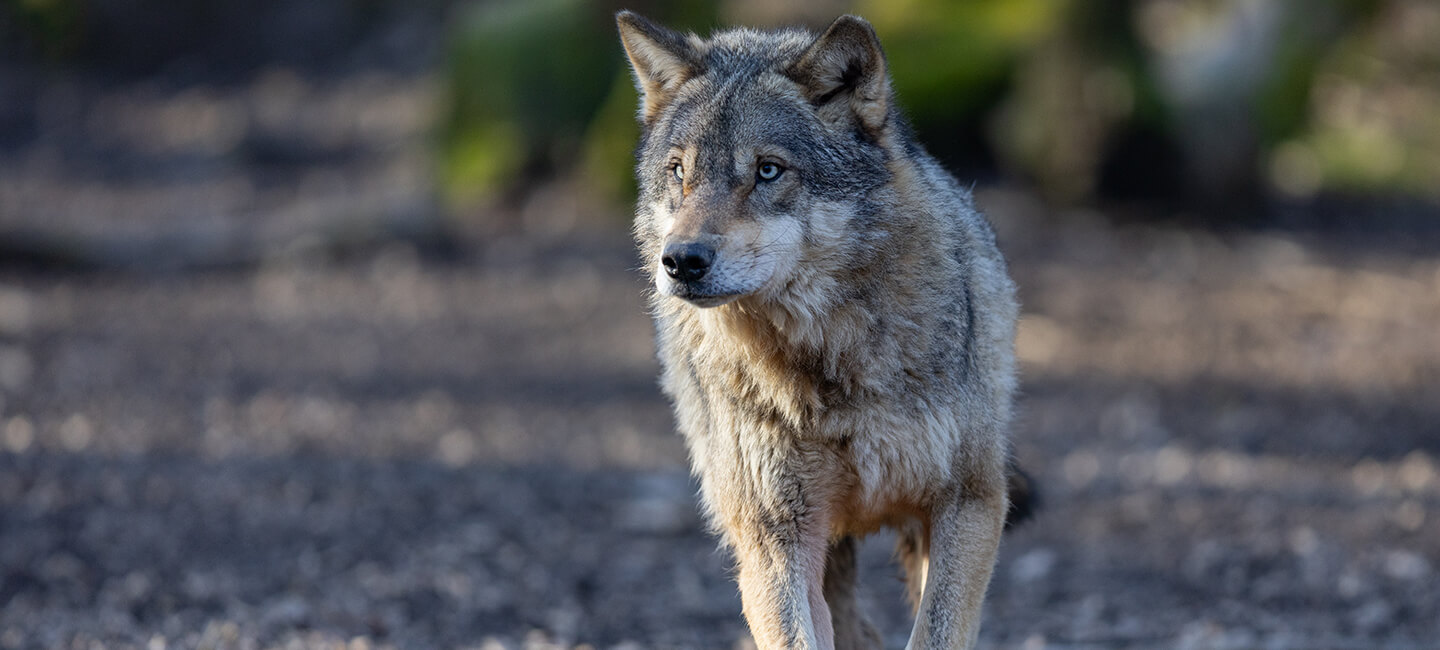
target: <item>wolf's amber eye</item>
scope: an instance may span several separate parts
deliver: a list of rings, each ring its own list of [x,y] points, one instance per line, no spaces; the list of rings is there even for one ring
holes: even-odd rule
[[[675,179],[683,182],[684,178],[684,170],[683,165],[677,162],[673,164],[672,173]]]
[[[759,165],[757,169],[757,177],[762,181],[773,181],[781,175],[783,168],[776,164],[770,162],[766,162]]]

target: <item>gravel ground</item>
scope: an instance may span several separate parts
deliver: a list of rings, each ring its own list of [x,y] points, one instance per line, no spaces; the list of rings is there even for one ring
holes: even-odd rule
[[[443,256],[433,247],[423,137],[434,85],[421,78],[375,76],[323,82],[278,72],[230,89],[39,83],[38,91],[89,98],[32,137],[0,150],[0,228],[54,237],[9,242],[0,272],[0,648],[743,647],[749,644],[728,564],[698,520],[683,451],[659,393],[635,262],[618,214],[586,205],[561,188],[539,194],[500,228],[460,229]],[[1007,537],[989,598],[982,645],[999,648],[1428,648],[1440,637],[1440,288],[1440,255],[1405,238],[1356,241],[1328,232],[1215,232],[1128,225],[1085,212],[1051,213],[1018,191],[982,191],[1021,286],[1025,310],[1019,345],[1025,381],[1015,451],[1046,493],[1041,515]],[[863,574],[889,647],[902,647],[909,626],[887,538],[863,546]],[[198,110],[191,132],[170,134],[164,111]],[[278,142],[297,147],[288,155],[235,156]],[[278,139],[266,134],[290,123],[315,124]]]

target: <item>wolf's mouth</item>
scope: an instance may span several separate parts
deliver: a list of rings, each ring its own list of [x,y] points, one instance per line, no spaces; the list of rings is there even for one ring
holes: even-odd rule
[[[684,300],[698,307],[706,308],[719,306],[732,301],[742,295],[740,292],[708,292],[702,291],[698,288],[679,283],[675,283],[670,286],[670,295]]]
[[[724,296],[683,298],[688,302],[698,307],[705,308],[717,307],[727,303],[739,297],[739,294],[730,294]]]

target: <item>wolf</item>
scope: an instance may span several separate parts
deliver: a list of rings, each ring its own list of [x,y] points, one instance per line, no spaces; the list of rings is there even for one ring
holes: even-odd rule
[[[619,34],[639,92],[638,199],[633,232],[648,276],[662,382],[687,445],[706,517],[735,558],[744,615],[758,648],[880,648],[879,635],[856,605],[856,538],[888,526],[900,531],[899,556],[916,616],[908,648],[969,648],[976,642],[982,605],[1010,504],[1008,427],[1017,383],[1013,347],[1018,309],[1016,292],[990,226],[966,190],[919,145],[897,107],[880,41],[865,19],[843,15],[818,36],[802,29],[721,31],[708,38],[678,33],[625,10],[617,15]]]

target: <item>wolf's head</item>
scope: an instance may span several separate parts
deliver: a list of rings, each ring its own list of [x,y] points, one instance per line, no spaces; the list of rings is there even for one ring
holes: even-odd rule
[[[639,116],[644,131],[637,155],[640,192],[636,231],[645,264],[659,292],[707,308],[750,295],[768,299],[800,291],[807,283],[847,264],[867,246],[856,225],[875,216],[870,194],[887,182],[896,121],[883,53],[872,26],[856,16],[839,17],[820,37],[800,30],[765,32],[743,29],[720,32],[708,40],[671,31],[628,11],[617,15],[618,28],[642,97]]]

